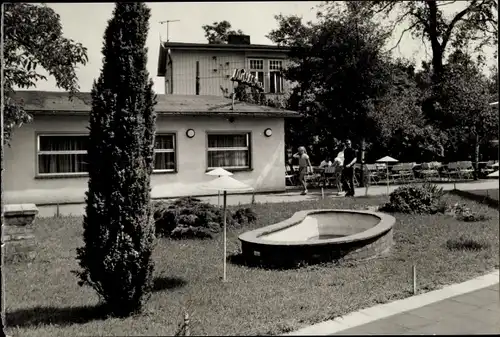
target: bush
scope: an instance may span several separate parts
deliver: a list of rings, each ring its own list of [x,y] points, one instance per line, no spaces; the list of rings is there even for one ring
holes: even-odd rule
[[[390,201],[382,206],[379,210],[386,212],[395,212],[413,214],[427,214],[444,213],[446,210],[446,202],[441,199],[445,193],[443,189],[434,184],[426,183],[421,186],[411,185],[403,186],[396,189],[390,196]]]
[[[156,231],[157,236],[170,237],[176,239],[194,238],[205,239],[212,238],[213,235],[220,232],[223,219],[223,213],[221,208],[210,204],[202,202],[198,199],[190,197],[184,197],[172,202],[156,202],[154,205],[154,215]],[[250,208],[239,208],[234,213],[227,209],[227,227],[234,228],[256,222],[256,213]]]
[[[446,247],[450,250],[476,251],[483,250],[489,248],[490,244],[485,241],[480,239],[476,239],[462,235],[456,239],[449,239],[446,243]]]
[[[484,214],[472,211],[471,209],[464,204],[460,204],[458,203],[448,208],[447,214],[448,213],[453,216],[455,216],[458,220],[468,222],[475,222],[488,220],[491,218],[490,217]]]

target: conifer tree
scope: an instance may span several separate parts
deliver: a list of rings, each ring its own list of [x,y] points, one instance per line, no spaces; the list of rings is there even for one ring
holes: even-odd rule
[[[153,108],[157,100],[152,89],[153,83],[147,70],[147,50],[145,46],[149,27],[150,9],[143,3],[117,3],[104,35],[103,64],[99,78],[94,83],[92,91],[92,107],[89,120],[88,168],[89,178],[86,196],[86,212],[83,222],[84,246],[76,250],[81,270],[77,271],[80,285],[89,285],[95,289],[110,314],[122,317],[141,311],[151,292],[153,268],[152,253],[155,237],[150,201],[150,175],[153,170],[155,126],[156,115]]]

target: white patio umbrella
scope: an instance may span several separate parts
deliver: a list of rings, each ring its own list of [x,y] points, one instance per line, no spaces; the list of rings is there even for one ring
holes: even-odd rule
[[[252,191],[253,187],[245,184],[229,176],[222,176],[202,185],[201,188],[208,190],[214,190],[223,191],[223,243],[224,247],[223,270],[223,281],[226,281],[226,259],[227,251],[226,220],[227,194],[228,191]]]
[[[218,167],[206,173],[206,175],[213,176],[219,176],[217,177],[226,176],[230,176],[234,175],[230,172],[220,167]],[[220,207],[220,191],[218,191],[218,207]]]
[[[387,188],[387,195],[389,195],[389,176],[388,163],[394,163],[399,161],[389,156],[385,156],[385,157],[378,159],[376,162],[386,163],[386,170]]]
[[[492,173],[487,175],[487,177],[499,177],[499,172],[498,170]]]

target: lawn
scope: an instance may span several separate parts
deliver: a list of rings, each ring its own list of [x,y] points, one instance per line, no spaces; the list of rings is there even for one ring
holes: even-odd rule
[[[449,194],[450,203],[465,202],[471,208],[488,214],[492,218],[486,221],[467,223],[446,215],[396,215],[397,221],[394,230],[395,245],[390,256],[362,263],[316,265],[294,270],[277,271],[254,269],[228,263],[228,282],[223,284],[220,279],[222,272],[222,237],[204,241],[159,239],[154,256],[156,263],[155,290],[144,314],[126,319],[101,319],[96,312],[97,298],[92,289],[78,286],[76,277],[70,271],[77,268],[74,249],[82,244],[81,218],[53,218],[36,220],[36,232],[40,247],[37,259],[29,265],[9,265],[6,269],[6,287],[7,333],[14,336],[153,335],[174,335],[186,309],[191,313],[191,335],[248,335],[277,334],[336,317],[372,305],[410,296],[412,264],[417,266],[419,291],[425,292],[450,283],[460,282],[491,271],[499,266],[499,211]],[[367,198],[356,198],[273,204],[257,204],[253,206],[260,219],[253,227],[265,226],[289,217],[298,210],[322,208],[344,208],[363,209],[369,205],[379,205],[385,201],[385,197]],[[486,249],[476,251],[450,250],[446,244],[448,239],[464,235],[490,244]],[[238,249],[237,235],[251,227],[228,233],[228,251],[233,252]]]

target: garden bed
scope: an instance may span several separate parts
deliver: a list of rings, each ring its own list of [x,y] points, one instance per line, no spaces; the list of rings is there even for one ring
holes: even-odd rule
[[[191,316],[191,335],[242,335],[277,334],[297,329],[303,326],[334,318],[372,305],[410,296],[412,264],[417,265],[418,285],[421,291],[429,291],[450,283],[461,282],[498,268],[499,235],[497,210],[450,194],[450,203],[465,203],[472,209],[490,215],[490,219],[478,222],[464,222],[448,215],[412,215],[394,214],[397,220],[394,230],[395,245],[388,257],[364,263],[347,263],[310,266],[297,269],[273,271],[247,267],[228,262],[228,283],[222,283],[222,237],[220,233],[212,240],[181,240],[159,239],[155,251],[155,289],[144,314],[126,319],[105,319],[99,316],[96,296],[92,289],[78,286],[76,277],[70,271],[77,269],[75,249],[82,245],[82,219],[77,217],[38,219],[35,229],[39,247],[35,261],[29,264],[6,266],[6,289],[7,333],[14,336],[150,335],[173,335],[182,321],[184,310],[188,310]],[[238,235],[242,232],[282,221],[298,210],[327,208],[360,209],[381,204],[388,200],[384,197],[368,198],[355,198],[289,203],[257,204],[252,206],[257,215],[257,223],[228,232],[228,253],[235,253],[239,250]],[[489,244],[481,250],[448,249],[447,240],[464,236]]]

